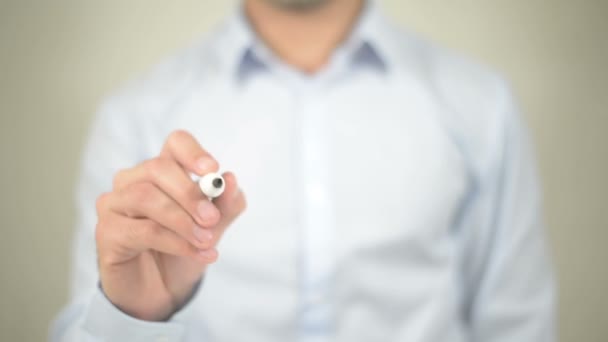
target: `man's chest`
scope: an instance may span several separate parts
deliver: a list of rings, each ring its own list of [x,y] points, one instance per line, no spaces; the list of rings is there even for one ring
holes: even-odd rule
[[[278,254],[293,255],[297,246],[298,230],[306,229],[306,223],[321,219],[332,230],[338,257],[346,257],[356,251],[389,244],[399,248],[411,245],[428,256],[445,253],[452,224],[467,186],[466,168],[461,154],[439,121],[441,109],[426,95],[409,88],[368,84],[359,86],[292,91],[271,85],[229,96],[220,91],[193,98],[176,107],[176,113],[162,129],[169,131],[180,127],[191,131],[206,149],[218,159],[222,168],[235,173],[248,200],[248,209],[236,226],[246,226],[229,234],[224,242],[229,253],[249,255],[255,252],[273,259]]]
[[[220,91],[207,93],[176,106],[174,115],[160,129],[159,136],[179,128],[189,130],[219,162],[223,170],[234,171],[248,202],[248,208],[226,233],[219,247],[220,261],[210,269],[201,306],[201,315],[220,324],[223,320],[254,319],[261,320],[278,330],[294,323],[296,313],[317,307],[329,307],[343,322],[344,332],[360,331],[349,323],[367,319],[380,320],[371,324],[384,325],[384,317],[392,317],[402,322],[415,307],[437,316],[457,315],[455,240],[451,230],[467,187],[466,167],[460,153],[438,120],[441,110],[428,98],[413,89],[358,83],[362,86],[297,92],[277,87],[262,88],[229,96]]]

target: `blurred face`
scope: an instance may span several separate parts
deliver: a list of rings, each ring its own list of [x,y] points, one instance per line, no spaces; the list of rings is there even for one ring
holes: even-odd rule
[[[305,10],[314,8],[324,4],[332,0],[264,0],[281,8],[297,10]]]

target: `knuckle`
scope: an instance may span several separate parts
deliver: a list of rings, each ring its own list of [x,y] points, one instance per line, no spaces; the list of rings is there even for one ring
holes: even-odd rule
[[[99,269],[102,274],[99,276],[103,277],[103,270],[107,267],[114,264],[116,260],[115,256],[112,255],[113,253],[102,250],[98,250],[97,261]]]
[[[124,226],[123,232],[124,236],[128,239],[131,240],[135,240],[139,238],[140,232],[139,227],[133,224],[132,224],[125,227]]]
[[[108,193],[103,193],[97,197],[96,202],[96,209],[99,215],[105,208],[110,196],[110,194]]]
[[[127,170],[125,170],[123,169],[116,172],[113,178],[112,183],[113,189],[115,189],[120,188],[123,184],[123,180],[125,177]]]
[[[187,131],[182,129],[178,129],[170,133],[167,139],[167,141],[170,145],[175,146],[179,145],[180,141],[182,141],[187,138],[191,136],[190,135]]]
[[[158,157],[153,159],[148,162],[147,173],[150,178],[154,180],[158,180],[162,178],[166,174],[171,174],[179,166],[176,162],[171,159],[164,157]]]
[[[154,179],[156,178],[166,170],[167,165],[168,161],[162,158],[155,158],[146,162],[145,168],[149,176]]]
[[[99,247],[105,245],[110,241],[112,241],[114,233],[111,229],[113,223],[107,218],[99,218],[95,227],[94,236],[96,244]]]
[[[129,199],[135,203],[146,203],[150,202],[154,200],[156,196],[156,190],[154,186],[150,183],[138,183],[131,185],[126,193]]]
[[[99,244],[104,240],[105,236],[105,227],[104,229],[105,224],[101,220],[96,224],[95,231],[95,240],[97,244]]]
[[[137,237],[141,239],[148,245],[155,243],[162,236],[161,232],[161,228],[155,223],[151,221],[149,221],[141,224],[138,228]]]
[[[124,232],[126,239],[133,241],[142,241],[145,243],[149,243],[151,240],[151,230],[148,222],[140,222],[134,223],[129,225],[125,227]]]

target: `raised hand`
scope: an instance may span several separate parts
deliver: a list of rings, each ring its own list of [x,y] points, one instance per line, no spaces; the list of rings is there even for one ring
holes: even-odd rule
[[[230,172],[224,173],[225,191],[221,196],[211,201],[205,197],[196,183],[191,180],[189,173],[200,175],[218,171],[218,162],[186,131],[175,131],[167,139],[159,156],[143,162],[135,167],[118,172],[115,177],[112,191],[99,197],[97,203],[98,222],[96,229],[96,239],[101,285],[105,294],[111,302],[125,313],[142,320],[159,321],[167,319],[186,302],[208,265],[218,259],[217,244],[226,228],[246,208],[246,201],[237,184],[235,176]]]

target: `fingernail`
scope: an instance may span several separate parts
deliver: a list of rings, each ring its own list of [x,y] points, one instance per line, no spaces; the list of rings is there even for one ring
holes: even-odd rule
[[[212,262],[216,260],[218,255],[215,249],[209,249],[205,250],[199,250],[198,253],[199,257],[205,261],[208,262]]]
[[[202,243],[206,243],[212,240],[213,239],[213,235],[209,230],[196,226],[193,230],[195,238],[200,242]]]
[[[198,160],[196,164],[201,174],[212,172],[215,167],[215,163],[211,158],[207,157],[203,157]]]
[[[198,214],[201,220],[206,223],[210,224],[214,224],[218,221],[219,212],[217,208],[208,200],[204,200],[199,203],[198,208]]]

